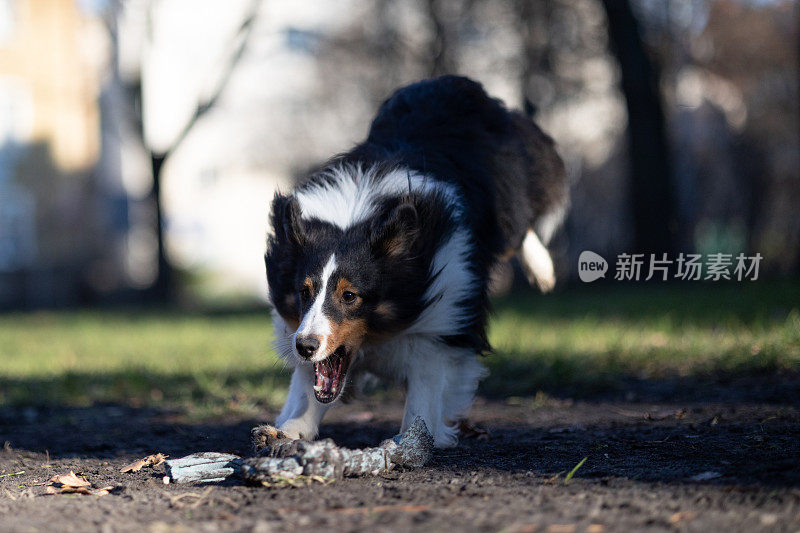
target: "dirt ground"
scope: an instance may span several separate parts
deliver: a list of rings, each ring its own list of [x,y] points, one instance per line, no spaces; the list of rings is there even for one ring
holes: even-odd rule
[[[295,531],[299,528],[327,528],[333,531],[380,530],[465,531],[616,531],[677,529],[691,531],[796,531],[800,530],[800,380],[796,377],[772,377],[724,383],[675,382],[633,383],[623,395],[577,399],[544,397],[477,401],[471,419],[491,432],[488,439],[465,439],[457,448],[436,453],[431,464],[420,470],[299,487],[249,487],[233,482],[211,485],[163,485],[163,465],[123,475],[119,468],[150,453],[163,452],[174,458],[201,450],[249,453],[249,429],[261,420],[221,420],[198,425],[182,423],[180,414],[108,404],[86,408],[0,408],[0,443],[8,441],[0,456],[0,531],[64,530],[99,531]],[[401,414],[401,401],[366,399],[331,411],[321,433],[351,447],[374,445],[395,433]],[[71,470],[81,473],[97,486],[113,485],[115,491],[102,497],[79,495],[45,495],[43,481]],[[567,482],[567,474],[586,456],[586,461]]]

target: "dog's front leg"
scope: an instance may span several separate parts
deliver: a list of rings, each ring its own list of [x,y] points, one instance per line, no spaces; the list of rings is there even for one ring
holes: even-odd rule
[[[287,400],[281,412],[276,421],[276,426],[290,437],[296,439],[312,440],[317,437],[319,425],[329,405],[319,403],[315,398],[313,389],[314,377],[313,365],[298,365],[295,369],[292,376]]]
[[[435,446],[441,448],[457,445],[457,427],[448,424],[444,417],[444,403],[447,384],[446,368],[447,363],[440,354],[418,354],[411,358],[416,360],[406,368],[407,395],[401,433],[405,432],[417,416],[422,417],[434,438]]]

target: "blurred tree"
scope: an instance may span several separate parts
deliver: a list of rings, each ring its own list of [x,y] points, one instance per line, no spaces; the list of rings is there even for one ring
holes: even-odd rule
[[[428,17],[432,26],[431,61],[429,72],[430,77],[447,74],[457,73],[456,62],[453,56],[453,49],[457,39],[455,24],[447,18],[444,9],[446,5],[440,0],[426,0],[425,4]],[[468,8],[463,11],[468,12]]]
[[[235,45],[221,73],[216,80],[216,84],[203,100],[198,103],[192,115],[168,147],[161,150],[154,150],[147,144],[151,161],[152,179],[151,196],[156,214],[158,267],[156,279],[149,292],[152,300],[162,302],[168,302],[174,298],[174,270],[167,254],[165,240],[164,208],[162,198],[162,172],[164,165],[171,155],[178,149],[197,122],[211,109],[215,106],[224,90],[234,70],[244,54],[262,0],[253,0],[245,17],[234,38]],[[143,102],[148,96],[140,91],[143,85],[139,84],[139,101]],[[138,106],[140,112],[144,106]]]
[[[526,0],[518,0],[516,4],[516,10],[519,16],[522,45],[522,56],[521,93],[529,114],[533,114],[537,106],[537,102],[540,96],[531,85],[535,76],[542,76],[553,77],[552,66],[552,49],[550,35],[551,20],[554,6],[552,2],[534,2]]]
[[[648,56],[640,34],[639,25],[628,0],[602,0],[608,18],[608,31],[611,48],[618,60],[621,71],[621,83],[628,112],[628,134],[631,169],[631,194],[635,251],[643,253],[662,252],[671,252],[675,250],[675,234],[677,227],[674,208],[674,195],[671,184],[671,165],[659,84],[658,69]]]

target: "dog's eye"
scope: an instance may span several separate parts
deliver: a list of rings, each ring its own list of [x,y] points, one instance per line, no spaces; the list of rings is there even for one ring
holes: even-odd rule
[[[349,304],[354,302],[357,296],[354,292],[350,291],[344,291],[342,295],[342,299],[344,302]]]
[[[301,300],[305,301],[306,300],[310,298],[311,294],[311,292],[308,286],[303,286],[300,290],[299,292]]]

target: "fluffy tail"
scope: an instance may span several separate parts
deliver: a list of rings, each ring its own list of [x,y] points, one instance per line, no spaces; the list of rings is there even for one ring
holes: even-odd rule
[[[551,291],[555,285],[555,276],[553,264],[550,254],[533,229],[529,229],[523,242],[520,257],[527,277],[531,285],[535,285],[544,293]]]

